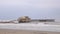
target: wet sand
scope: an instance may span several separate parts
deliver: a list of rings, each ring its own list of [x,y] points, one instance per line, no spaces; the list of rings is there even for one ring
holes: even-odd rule
[[[30,31],[26,30],[18,30],[6,29],[0,29],[0,34],[60,34],[60,32],[52,32],[40,31],[32,31],[28,30]]]

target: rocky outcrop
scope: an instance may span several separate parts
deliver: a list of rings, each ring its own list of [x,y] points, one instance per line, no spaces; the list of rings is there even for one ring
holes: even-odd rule
[[[19,23],[31,22],[30,21],[32,20],[27,16],[24,16],[20,17],[17,19]]]

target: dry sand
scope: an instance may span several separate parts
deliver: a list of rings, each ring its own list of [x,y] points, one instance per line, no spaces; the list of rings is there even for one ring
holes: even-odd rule
[[[60,34],[60,32],[49,32],[37,31],[32,31],[22,30],[18,30],[6,29],[0,29],[0,34]]]

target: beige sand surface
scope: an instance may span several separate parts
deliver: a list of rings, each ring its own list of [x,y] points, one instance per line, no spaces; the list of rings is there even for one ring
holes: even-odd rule
[[[37,31],[33,31],[21,30],[17,30],[5,29],[0,29],[0,34],[60,34],[60,32],[49,32]]]

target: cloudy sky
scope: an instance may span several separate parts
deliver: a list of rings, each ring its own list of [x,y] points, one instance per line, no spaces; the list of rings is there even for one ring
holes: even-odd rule
[[[56,19],[60,19],[60,0],[0,0],[0,19],[16,19],[21,16],[28,16],[32,18],[44,18],[42,19],[49,18]]]

